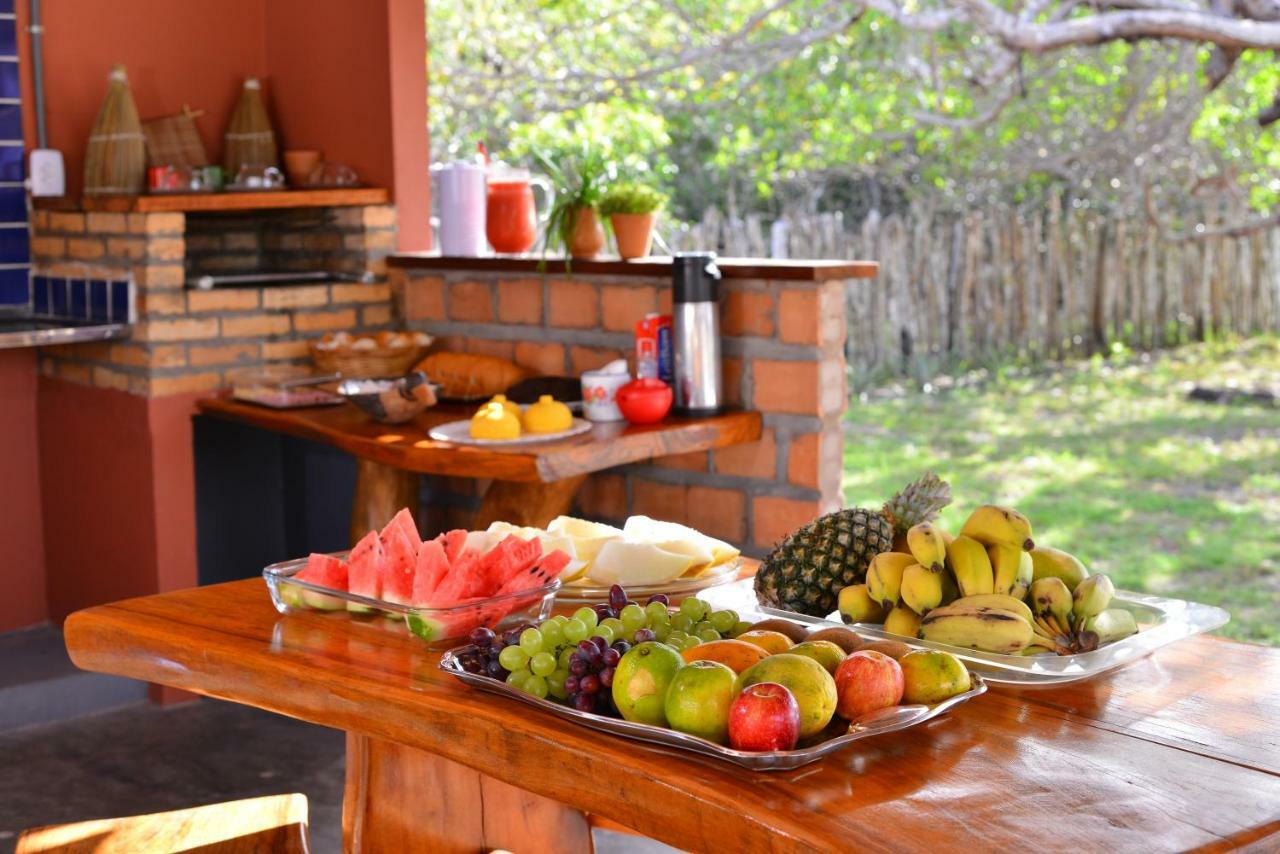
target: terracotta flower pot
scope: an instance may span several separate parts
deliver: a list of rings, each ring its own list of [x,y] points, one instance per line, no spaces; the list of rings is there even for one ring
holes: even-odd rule
[[[610,219],[620,257],[624,259],[639,258],[649,256],[656,217],[656,211],[645,214],[612,214]]]
[[[288,150],[283,153],[285,169],[290,186],[295,189],[304,187],[310,174],[319,164],[322,158],[322,152],[315,150]]]
[[[589,259],[598,255],[605,245],[605,236],[603,227],[598,218],[595,209],[591,207],[582,207],[574,210],[572,216],[572,227],[566,238],[567,250],[572,258],[581,259]]]

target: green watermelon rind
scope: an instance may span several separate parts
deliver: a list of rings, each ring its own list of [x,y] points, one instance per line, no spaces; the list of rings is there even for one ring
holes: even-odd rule
[[[444,625],[436,620],[424,617],[419,614],[410,614],[405,615],[407,626],[412,633],[428,643],[439,639],[444,632]]]

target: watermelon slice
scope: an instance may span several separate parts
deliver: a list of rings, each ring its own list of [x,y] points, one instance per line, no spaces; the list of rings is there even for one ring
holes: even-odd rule
[[[435,539],[423,542],[417,554],[414,580],[411,601],[419,606],[426,605],[431,601],[431,596],[446,576],[450,568],[445,546],[439,537]]]
[[[472,590],[477,590],[482,586],[479,568],[479,559],[475,552],[463,551],[428,598],[427,604],[431,607],[438,608],[452,607],[468,599],[481,595]]]
[[[571,561],[570,555],[562,551],[556,550],[549,553],[539,561],[509,578],[499,590],[497,594],[506,594],[535,589],[549,583],[558,576]]]
[[[345,561],[327,554],[313,553],[309,555],[306,566],[294,576],[296,579],[308,582],[314,585],[336,590],[347,590],[348,582],[348,567]]]
[[[509,580],[532,567],[542,555],[542,547],[538,540],[524,540],[514,535],[509,535],[482,558],[482,570],[485,577],[486,589],[481,592],[485,595],[494,595],[503,588]]]
[[[463,551],[466,543],[468,531],[460,529],[454,529],[442,535],[445,554],[449,564],[451,565],[456,562]]]
[[[380,537],[384,558],[379,570],[381,597],[386,601],[401,604],[409,604],[413,599],[413,589],[418,547],[409,537],[416,538],[416,529],[409,534],[401,527],[393,527],[394,521],[383,530]]]
[[[402,508],[387,524],[382,530],[381,535],[385,541],[389,532],[395,530],[401,531],[412,548],[415,555],[422,542],[411,512],[406,508]]]
[[[370,531],[357,544],[350,553],[348,565],[348,588],[351,593],[370,598],[378,598],[380,594],[380,580],[382,576],[381,568],[384,561],[384,554],[381,541],[376,531]],[[367,610],[366,606],[352,605],[351,610]]]

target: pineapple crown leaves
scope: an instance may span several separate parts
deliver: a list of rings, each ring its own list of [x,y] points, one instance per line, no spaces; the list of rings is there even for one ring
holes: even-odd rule
[[[902,534],[914,525],[936,519],[940,511],[951,502],[952,496],[949,484],[932,471],[928,471],[919,479],[909,484],[883,505],[882,513],[892,524],[896,533]]]

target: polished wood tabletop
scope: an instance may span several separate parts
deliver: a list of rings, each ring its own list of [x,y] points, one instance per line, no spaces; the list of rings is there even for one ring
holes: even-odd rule
[[[552,482],[661,456],[709,450],[758,440],[762,432],[759,412],[735,411],[704,418],[668,418],[654,425],[631,425],[621,422],[596,424],[589,433],[563,440],[497,450],[430,440],[427,431],[441,424],[470,417],[476,408],[445,404],[429,408],[406,425],[381,425],[351,405],[279,409],[223,398],[199,399],[196,407],[205,414],[335,446],[357,457],[409,472],[524,482]]]
[[[524,851],[585,851],[590,839],[580,811],[598,815],[682,849],[695,851],[994,850],[1044,846],[1082,851],[1160,851],[1280,847],[1280,651],[1207,637],[1184,641],[1102,678],[1061,687],[1017,690],[1000,687],[923,726],[858,742],[845,751],[791,772],[761,773],[576,727],[521,703],[471,689],[436,669],[439,656],[390,622],[352,623],[342,615],[276,613],[262,581],[254,579],[127,600],[79,612],[69,617],[64,631],[71,657],[81,668],[149,680],[349,731],[344,831],[348,850],[475,850],[475,843]],[[410,755],[445,765],[412,764]]]

